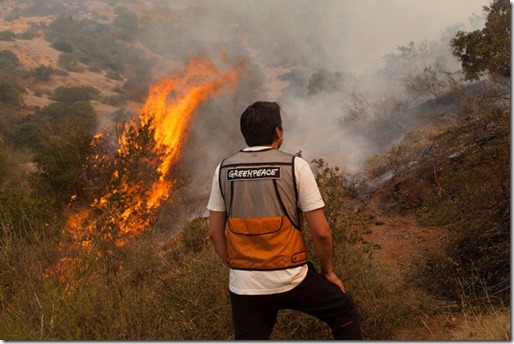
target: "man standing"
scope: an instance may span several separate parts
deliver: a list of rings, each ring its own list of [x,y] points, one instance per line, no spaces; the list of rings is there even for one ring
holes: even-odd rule
[[[322,209],[324,204],[312,171],[305,160],[280,151],[284,133],[278,103],[259,101],[249,106],[241,115],[240,127],[248,147],[222,161],[215,171],[208,207],[209,213],[209,236],[218,255],[230,268],[229,286],[235,335],[235,339],[270,339],[279,309],[294,309],[319,318],[330,326],[334,339],[358,340],[362,337],[355,306],[352,298],[332,269],[332,238],[329,226]],[[303,216],[307,222],[322,271],[318,272],[309,261],[301,227]]]

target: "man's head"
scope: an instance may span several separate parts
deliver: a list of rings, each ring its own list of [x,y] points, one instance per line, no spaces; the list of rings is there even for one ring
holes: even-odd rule
[[[248,146],[272,145],[274,142],[278,146],[274,148],[279,148],[282,141],[283,134],[282,129],[282,122],[280,112],[280,107],[278,103],[274,102],[257,101],[246,109],[242,114],[240,120],[240,128],[243,135]]]

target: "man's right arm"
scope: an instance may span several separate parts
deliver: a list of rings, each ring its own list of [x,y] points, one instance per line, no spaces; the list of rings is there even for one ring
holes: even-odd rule
[[[209,237],[212,242],[216,252],[225,264],[227,263],[227,245],[225,233],[226,217],[225,212],[210,211],[209,220]]]
[[[304,213],[311,235],[315,250],[317,254],[321,267],[321,274],[330,282],[336,285],[344,292],[346,291],[342,282],[333,271],[332,260],[332,253],[333,249],[332,236],[329,225],[322,209],[322,208],[310,211]]]
[[[321,265],[321,272],[327,280],[336,285],[345,293],[345,287],[333,271],[332,264],[332,252],[333,248],[331,230],[322,209],[324,205],[315,177],[306,161],[300,158],[295,158],[295,169],[297,180],[297,186],[299,190],[299,202],[298,206],[302,210],[310,230],[313,244]]]
[[[210,211],[209,216],[209,226],[208,233],[216,252],[220,257],[224,263],[226,263],[227,253],[227,246],[225,233],[226,219],[225,204],[220,189],[218,176],[219,176],[220,165],[218,165],[214,174],[211,187],[211,192],[207,208]]]

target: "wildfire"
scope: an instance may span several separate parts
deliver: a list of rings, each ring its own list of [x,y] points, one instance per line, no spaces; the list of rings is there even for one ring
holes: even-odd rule
[[[194,59],[187,64],[183,70],[170,77],[151,86],[147,98],[138,115],[127,124],[119,140],[119,148],[115,155],[128,161],[141,160],[146,168],[151,165],[152,170],[135,171],[123,165],[112,172],[105,194],[95,199],[89,209],[73,214],[68,219],[66,228],[74,244],[70,251],[85,250],[86,256],[92,249],[92,245],[102,245],[108,247],[117,247],[125,245],[128,241],[142,232],[150,225],[153,214],[168,197],[175,182],[170,176],[170,170],[181,158],[194,116],[202,103],[223,88],[236,86],[239,74],[245,69],[241,63],[226,71],[220,70],[210,60]],[[53,273],[62,274],[70,259],[66,257],[61,260]],[[146,133],[152,137],[145,140],[135,140]],[[102,139],[102,134],[96,134],[93,143]],[[106,158],[97,155],[93,158],[99,161]],[[101,254],[102,250],[95,250]]]

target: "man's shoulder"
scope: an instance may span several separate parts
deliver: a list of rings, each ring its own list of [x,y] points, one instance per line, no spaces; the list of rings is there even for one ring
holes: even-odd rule
[[[305,167],[303,166],[308,166],[310,167],[309,163],[304,159],[301,157],[297,156],[296,155],[294,161],[296,166],[300,166]]]
[[[245,150],[239,150],[235,152],[233,152],[231,153],[226,156],[221,160],[220,165],[227,160],[228,160],[238,155]]]

